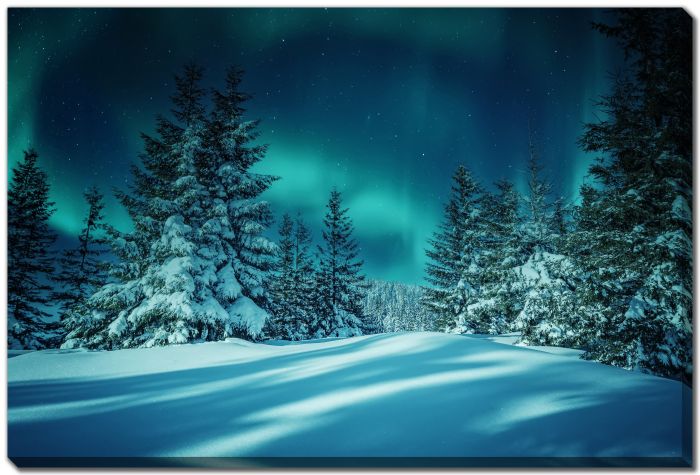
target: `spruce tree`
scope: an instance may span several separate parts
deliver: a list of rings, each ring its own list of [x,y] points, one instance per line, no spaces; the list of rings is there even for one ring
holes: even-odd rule
[[[312,240],[311,232],[299,214],[295,220],[294,243],[294,260],[293,277],[294,289],[292,303],[295,308],[298,317],[297,332],[293,339],[308,339],[314,307],[314,296],[316,289],[315,281],[316,269],[311,252]]]
[[[552,228],[555,233],[555,240],[554,247],[557,249],[562,249],[564,245],[562,241],[566,237],[567,231],[567,218],[570,214],[570,210],[564,203],[564,199],[561,197],[554,202],[554,209],[552,217]]]
[[[432,285],[425,289],[424,303],[438,316],[437,325],[445,331],[472,332],[483,331],[481,323],[475,319],[470,306],[477,303],[480,297],[482,247],[482,218],[480,210],[482,195],[481,187],[466,168],[460,165],[454,173],[450,199],[445,207],[445,216],[437,231],[429,242],[431,248],[425,252],[430,261],[426,265],[427,281]]]
[[[596,24],[596,28],[619,42],[627,56],[627,70],[617,81],[610,95],[603,97],[599,105],[606,115],[602,121],[588,124],[580,142],[584,150],[603,155],[589,170],[597,185],[582,190],[583,200],[577,221],[577,240],[582,247],[576,263],[591,276],[580,289],[579,300],[585,303],[577,317],[585,320],[587,357],[608,363],[690,381],[692,373],[692,220],[692,20],[683,9],[630,9],[617,11],[617,23],[613,25]]]
[[[95,186],[85,191],[84,196],[88,209],[83,228],[78,236],[78,247],[64,250],[60,261],[61,271],[54,277],[54,281],[58,284],[51,298],[58,303],[58,309],[64,336],[68,335],[74,330],[80,327],[86,301],[97,289],[106,283],[107,277],[107,264],[104,259],[106,241],[104,237],[103,208],[104,210],[103,196]]]
[[[520,260],[521,264],[514,269],[518,283],[517,293],[521,296],[521,309],[514,322],[514,329],[521,331],[521,342],[536,345],[550,345],[563,338],[562,328],[557,324],[563,311],[571,302],[566,293],[570,290],[561,276],[570,265],[568,258],[558,253],[559,231],[557,227],[559,219],[563,220],[563,215],[558,217],[556,202],[551,200],[551,183],[542,175],[543,167],[535,147],[531,132],[529,141],[528,182],[528,193],[525,198],[526,210],[521,227],[520,238],[522,254]],[[560,205],[559,212],[564,213]]]
[[[24,151],[24,160],[13,169],[12,179],[8,191],[8,348],[40,349],[50,344],[52,337],[52,326],[48,322],[49,315],[45,305],[49,303],[50,277],[54,271],[53,259],[49,250],[56,238],[49,225],[48,221],[54,211],[54,203],[49,200],[49,186],[47,174],[37,165],[38,155],[34,150]]]
[[[273,317],[270,322],[268,333],[273,337],[288,340],[301,340],[309,338],[309,329],[314,311],[314,296],[316,291],[314,278],[315,268],[310,251],[311,241],[311,233],[299,214],[294,221],[288,214],[284,214],[279,229],[280,236],[278,257],[274,282],[272,286],[273,310]]]
[[[294,223],[289,214],[284,213],[279,229],[278,256],[277,270],[278,269],[277,285],[275,285],[275,296],[276,300],[284,304],[288,304],[292,299],[292,294],[294,287],[294,276],[295,252]]]
[[[200,180],[207,186],[212,198],[212,209],[211,218],[223,224],[218,236],[226,243],[224,251],[245,297],[253,300],[254,304],[263,309],[269,308],[270,302],[268,289],[270,275],[275,263],[276,245],[264,236],[264,232],[273,224],[273,218],[268,202],[259,198],[279,177],[254,172],[250,169],[265,157],[268,146],[257,142],[259,120],[248,120],[244,117],[245,103],[252,96],[239,90],[244,71],[232,67],[227,71],[224,90],[212,92],[214,107],[208,122],[207,142],[214,154],[200,168]]]
[[[284,213],[278,230],[279,236],[277,262],[275,268],[275,275],[272,285],[272,317],[268,323],[268,335],[272,337],[287,340],[294,340],[303,339],[302,335],[306,330],[299,327],[305,324],[297,308],[296,294],[297,274],[296,270],[297,238],[294,227],[294,222],[288,213]]]
[[[104,286],[87,301],[89,312],[82,325],[64,345],[109,348],[161,345],[202,340],[216,340],[235,335],[250,338],[259,337],[268,314],[255,303],[267,301],[264,277],[267,263],[277,248],[261,235],[271,218],[266,204],[255,199],[274,178],[249,173],[249,167],[264,155],[264,148],[246,146],[255,137],[251,125],[240,118],[241,108],[232,105],[241,98],[230,89],[236,86],[228,75],[226,92],[215,94],[214,111],[209,117],[203,105],[205,92],[200,85],[202,69],[190,64],[176,80],[176,93],[172,98],[175,121],[159,116],[156,137],[144,136],[143,168],[134,168],[134,185],[130,191],[117,194],[134,220],[135,232],[126,234],[112,230],[112,246],[119,261],[111,270],[116,282]]]
[[[482,224],[485,234],[482,261],[482,281],[479,304],[473,307],[474,318],[481,321],[485,333],[501,333],[509,331],[522,306],[522,288],[519,277],[515,271],[522,261],[521,215],[519,211],[521,199],[512,182],[505,180],[495,182],[496,192],[486,194],[483,201]]]
[[[327,210],[324,218],[323,245],[318,247],[320,265],[317,274],[317,309],[310,329],[316,338],[335,336],[339,337],[360,335],[365,327],[362,303],[366,289],[364,281],[365,277],[361,273],[362,261],[358,259],[358,245],[353,236],[353,225],[347,208],[343,208],[341,193],[333,188],[326,206]]]
[[[525,218],[522,224],[522,244],[524,257],[528,258],[532,256],[536,258],[542,257],[542,253],[554,251],[552,227],[553,221],[551,194],[551,184],[543,175],[543,166],[534,142],[533,134],[530,132],[529,147],[529,157],[527,166],[528,176],[528,193],[524,198],[526,209]]]

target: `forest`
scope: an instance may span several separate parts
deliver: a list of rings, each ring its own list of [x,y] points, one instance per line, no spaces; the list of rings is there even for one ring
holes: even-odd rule
[[[498,334],[518,332],[520,344],[581,348],[583,358],[692,383],[692,20],[681,10],[620,10],[615,24],[594,24],[595,28],[625,51],[626,69],[615,76],[609,94],[596,99],[599,121],[586,124],[577,146],[597,157],[576,200],[567,201],[553,195],[534,129],[527,147],[528,193],[520,193],[512,182],[481,183],[470,170],[470,156],[454,172],[442,222],[426,245],[425,286],[370,280],[364,276],[361,246],[354,234],[352,210],[344,205],[342,193],[329,182],[322,230],[311,230],[302,215],[276,217],[263,194],[283,177],[254,173],[250,168],[265,158],[267,146],[259,142],[260,121],[246,117],[246,103],[252,96],[240,89],[244,71],[232,66],[219,89],[208,92],[201,67],[188,63],[176,77],[170,114],[165,111],[155,119],[155,135],[142,134],[143,151],[131,171],[133,185],[113,191],[133,222],[133,231],[118,230],[104,216],[104,192],[86,182],[84,227],[69,249],[54,250],[55,234],[48,222],[56,207],[49,197],[49,180],[37,151],[28,149],[12,173],[8,193],[8,346],[13,349],[82,348],[110,350],[240,338],[251,340],[302,340],[404,331],[432,331],[465,334]]]

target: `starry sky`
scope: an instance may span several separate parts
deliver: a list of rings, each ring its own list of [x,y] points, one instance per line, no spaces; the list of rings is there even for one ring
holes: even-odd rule
[[[226,68],[233,64],[247,71],[242,87],[255,96],[248,104],[248,117],[260,119],[261,142],[270,144],[266,158],[255,169],[282,177],[265,195],[278,219],[283,212],[301,213],[319,240],[325,202],[333,185],[342,191],[354,223],[368,277],[415,283],[423,283],[426,241],[440,221],[455,167],[464,163],[485,185],[505,177],[525,192],[528,120],[536,131],[538,148],[557,195],[573,201],[594,157],[581,152],[575,144],[585,122],[596,120],[595,98],[606,92],[623,59],[615,43],[591,29],[591,21],[614,21],[612,12],[592,9],[14,9],[9,9],[8,44],[8,176],[26,148],[34,146],[49,177],[57,210],[50,222],[60,236],[59,243],[72,243],[85,213],[82,190],[95,183],[107,196],[106,218],[120,229],[130,229],[129,218],[111,194],[112,187],[127,188],[130,179],[129,164],[137,161],[142,147],[139,132],[152,133],[156,114],[170,111],[169,97],[173,92],[173,75],[191,60],[205,67],[205,87],[221,87]]]

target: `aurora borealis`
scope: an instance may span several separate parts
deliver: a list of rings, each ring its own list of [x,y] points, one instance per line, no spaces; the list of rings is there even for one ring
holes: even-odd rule
[[[79,230],[84,212],[82,190],[95,183],[107,196],[106,219],[119,228],[129,228],[128,216],[111,195],[111,187],[128,187],[130,163],[137,163],[141,145],[139,132],[152,133],[156,114],[167,113],[175,75],[188,60],[206,67],[205,86],[221,86],[226,67],[236,64],[246,71],[243,88],[254,96],[248,105],[248,119],[260,119],[261,142],[269,144],[269,153],[257,170],[282,177],[266,194],[278,219],[283,212],[301,212],[317,239],[329,190],[335,185],[343,193],[355,225],[368,277],[422,283],[426,241],[441,218],[453,170],[462,162],[486,184],[500,178],[512,179],[524,192],[529,119],[533,122],[546,171],[557,194],[573,201],[594,156],[583,154],[575,144],[585,122],[595,120],[594,99],[606,92],[622,58],[615,44],[590,28],[592,21],[613,20],[604,10],[577,9],[10,9],[8,48],[8,171],[22,156],[22,150],[34,146],[50,178],[57,211],[50,222],[67,240]]]

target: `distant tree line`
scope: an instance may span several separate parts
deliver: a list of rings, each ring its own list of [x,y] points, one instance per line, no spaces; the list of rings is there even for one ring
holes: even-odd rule
[[[397,282],[390,282],[378,280],[369,280],[367,292],[363,301],[364,314],[372,317],[379,332],[434,331],[438,331],[438,326],[436,325],[434,312],[423,303],[425,292],[423,287]]]

